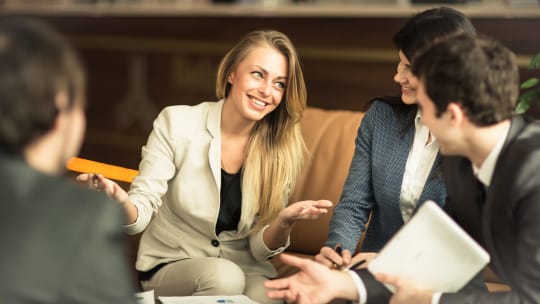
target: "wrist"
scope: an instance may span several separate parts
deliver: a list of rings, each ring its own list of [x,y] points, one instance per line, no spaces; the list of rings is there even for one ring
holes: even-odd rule
[[[292,228],[294,225],[295,221],[283,216],[278,216],[277,221],[278,226],[282,229],[292,229]]]
[[[336,298],[346,299],[352,301],[357,302],[360,300],[359,293],[358,289],[354,281],[348,271],[342,271],[336,270],[338,277],[336,280],[340,284],[335,284],[339,287],[334,289],[334,293],[333,297]]]

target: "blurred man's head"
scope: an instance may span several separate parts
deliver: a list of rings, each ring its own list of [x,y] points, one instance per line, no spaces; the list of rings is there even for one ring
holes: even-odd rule
[[[85,129],[85,120],[84,113],[85,77],[82,65],[75,51],[60,35],[44,24],[36,21],[15,18],[0,21],[0,148],[5,152],[24,157],[29,164],[39,170],[51,173],[58,173],[64,166],[66,160],[78,153]]]

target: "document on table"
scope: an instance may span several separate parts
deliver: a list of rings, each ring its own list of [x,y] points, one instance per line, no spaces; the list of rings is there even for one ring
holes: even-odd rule
[[[381,250],[375,259],[369,263],[368,268],[371,273],[383,273],[401,276],[418,283],[424,288],[442,292],[455,292],[459,290],[487,265],[490,259],[488,253],[480,246],[434,202],[426,201],[419,209],[406,225],[405,224]],[[385,286],[393,292],[392,286]]]
[[[234,296],[195,296],[173,297],[158,297],[158,300],[163,304],[183,304],[187,303],[194,304],[222,304],[220,303],[229,304],[259,304],[251,299],[244,295],[236,295]]]
[[[135,296],[137,304],[155,304],[154,294],[154,290],[150,290],[146,291],[140,292],[135,293]]]

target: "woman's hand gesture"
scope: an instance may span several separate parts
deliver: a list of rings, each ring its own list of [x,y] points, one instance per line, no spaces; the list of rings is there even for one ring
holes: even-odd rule
[[[88,173],[77,175],[76,180],[79,182],[87,185],[89,189],[104,192],[108,196],[112,198],[122,205],[129,201],[128,196],[126,191],[121,188],[118,184],[111,180],[106,178],[102,174]]]

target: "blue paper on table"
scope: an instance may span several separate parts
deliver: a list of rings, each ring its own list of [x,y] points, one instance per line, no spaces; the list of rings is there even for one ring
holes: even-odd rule
[[[396,275],[412,280],[418,283],[424,288],[442,292],[455,292],[459,290],[489,263],[490,258],[488,253],[480,246],[435,203],[431,201],[426,201],[413,216],[380,251],[376,258],[369,263],[368,268],[371,273],[384,273]],[[386,286],[393,292],[392,286]]]

